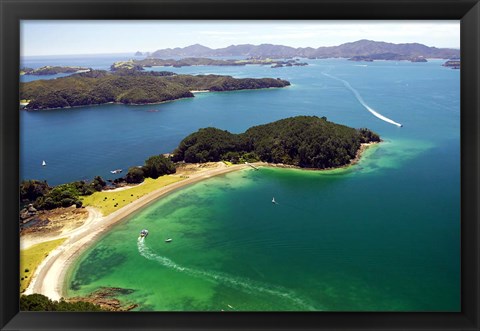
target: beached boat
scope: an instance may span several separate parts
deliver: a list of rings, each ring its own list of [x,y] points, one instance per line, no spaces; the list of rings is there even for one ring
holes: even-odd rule
[[[148,236],[148,230],[144,229],[142,230],[141,230],[140,234],[140,238],[146,238],[144,237]]]
[[[109,171],[113,174],[121,173],[123,170],[121,169],[117,169]]]

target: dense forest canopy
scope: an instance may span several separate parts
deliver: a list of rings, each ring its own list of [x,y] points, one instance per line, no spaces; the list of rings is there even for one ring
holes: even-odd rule
[[[279,163],[297,166],[304,168],[317,168],[322,169],[346,165],[354,158],[362,143],[375,142],[380,141],[380,136],[367,129],[356,129],[330,122],[324,117],[320,118],[315,116],[300,116],[280,120],[272,123],[253,127],[241,134],[235,134],[215,128],[207,128],[201,129],[185,138],[174,152],[173,161],[204,162],[224,160],[234,162],[251,161],[255,160],[273,163]]]
[[[192,90],[228,91],[246,89],[254,89],[276,87],[284,87],[290,85],[289,81],[269,78],[256,79],[250,78],[237,79],[230,76],[210,75],[177,75],[167,72],[155,73],[121,70],[115,73],[99,70],[93,70],[86,73],[75,74],[67,77],[50,80],[39,80],[20,84],[20,99],[30,100],[25,109],[38,109],[61,108],[109,103],[138,104],[156,103],[188,97],[193,97]]]

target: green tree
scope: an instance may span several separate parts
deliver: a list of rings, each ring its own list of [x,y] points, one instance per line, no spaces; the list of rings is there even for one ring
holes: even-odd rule
[[[103,178],[99,176],[95,176],[91,184],[93,188],[97,191],[102,191],[102,190],[107,184]]]
[[[96,191],[95,190],[94,186],[90,184],[85,181],[76,181],[66,185],[73,185],[77,191],[79,195],[90,195],[94,193]]]
[[[129,168],[128,172],[125,177],[126,182],[129,183],[141,183],[144,181],[145,175],[145,174],[142,168],[140,167],[133,167]]]
[[[176,172],[175,166],[171,159],[166,157],[162,155],[157,155],[149,158],[145,161],[145,165],[143,168],[146,177],[150,177],[155,179],[166,174],[171,174]]]
[[[35,208],[40,209],[51,209],[61,207],[68,207],[74,204],[78,205],[79,197],[78,182],[76,183],[72,183],[59,185],[53,188],[47,195],[37,198],[34,204]]]
[[[25,311],[54,311],[54,303],[47,297],[43,295],[39,294],[32,294],[30,295],[22,295],[20,298],[20,310]]]
[[[32,180],[26,180],[21,182],[20,187],[20,196],[21,200],[35,201],[39,197],[41,197],[48,193],[50,189],[46,181]]]
[[[91,311],[103,311],[100,306],[87,302],[82,301],[72,302],[68,302],[62,299],[59,301],[53,301],[47,297],[43,295],[39,294],[33,294],[29,295],[22,295],[20,298],[20,310],[23,311],[80,311],[84,312]]]

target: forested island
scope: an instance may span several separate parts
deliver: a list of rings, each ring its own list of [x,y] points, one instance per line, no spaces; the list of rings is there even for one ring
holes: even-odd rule
[[[90,70],[89,68],[77,66],[44,66],[36,69],[30,68],[23,68],[20,70],[20,74],[23,75],[52,75],[62,73],[75,73],[83,71],[87,71]]]
[[[20,84],[20,100],[29,100],[24,109],[31,110],[40,109],[63,108],[111,103],[136,104],[144,104],[157,103],[195,96],[191,91],[199,90],[216,91],[228,91],[290,86],[289,82],[285,80],[269,78],[262,78],[258,79],[250,78],[237,79],[230,76],[212,75],[179,75],[168,72],[140,72],[136,70],[119,70],[115,72],[110,72],[102,70],[90,70],[90,71],[52,80],[39,80]]]
[[[119,61],[114,63],[110,68],[113,71],[125,69],[132,70],[141,70],[146,67],[160,66],[171,67],[200,66],[234,66],[257,65],[271,65],[272,67],[295,66],[305,66],[309,64],[302,62],[298,62],[298,59],[280,60],[275,60],[268,58],[249,58],[241,60],[229,60],[193,57],[191,57],[182,59],[168,59],[148,58],[140,60]]]
[[[172,160],[176,162],[182,161],[191,163],[217,161],[228,161],[233,163],[262,161],[270,163],[290,165],[305,168],[323,169],[348,165],[356,156],[362,143],[380,142],[380,136],[367,129],[356,129],[330,122],[324,117],[320,118],[315,116],[298,116],[263,125],[255,126],[240,134],[235,134],[215,128],[204,128],[190,135],[183,140],[173,154]]]
[[[235,164],[260,161],[275,164],[289,165],[302,168],[325,169],[346,166],[357,157],[362,144],[380,142],[380,136],[366,128],[357,129],[331,122],[324,117],[308,116],[296,116],[267,124],[252,127],[239,135],[215,128],[203,128],[183,139],[172,155],[155,155],[146,159],[143,166],[131,167],[125,176],[111,181],[111,185],[137,184],[143,182],[145,178],[157,178],[161,176],[175,173],[178,165],[184,163],[201,163],[223,161]],[[81,198],[106,189],[109,183],[97,175],[92,181],[77,181],[50,187],[45,181],[33,180],[25,180],[20,185],[20,198],[23,206],[32,205],[20,211],[20,220],[26,221],[34,217],[37,210],[47,210],[75,205],[82,208]]]

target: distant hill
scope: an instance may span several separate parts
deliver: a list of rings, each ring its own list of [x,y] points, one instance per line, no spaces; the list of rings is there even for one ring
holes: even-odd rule
[[[444,59],[457,58],[460,56],[460,51],[456,49],[430,47],[419,43],[410,43],[398,44],[366,40],[360,40],[354,42],[346,43],[336,46],[312,48],[313,47],[297,48],[280,45],[267,44],[255,45],[250,44],[236,45],[232,45],[224,48],[212,49],[199,44],[189,46],[182,48],[172,48],[158,50],[152,53],[149,57],[156,58],[187,57],[205,57],[228,56],[257,57],[264,58],[268,57],[273,58],[303,57],[308,58],[351,58],[357,56],[370,56],[378,54],[395,54],[404,59],[408,59],[421,57],[428,58],[440,58]]]
[[[187,57],[179,60],[171,59],[148,58],[140,60],[118,61],[110,66],[111,71],[120,71],[125,70],[129,71],[134,70],[139,71],[146,67],[159,66],[173,67],[196,66],[235,66],[258,65],[268,65],[274,68],[289,66],[304,66],[308,65],[307,63],[298,61],[298,59],[279,60],[251,58],[246,60],[245,59],[239,60],[227,59],[229,60],[218,59]]]

